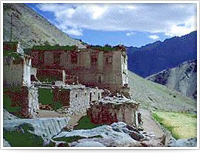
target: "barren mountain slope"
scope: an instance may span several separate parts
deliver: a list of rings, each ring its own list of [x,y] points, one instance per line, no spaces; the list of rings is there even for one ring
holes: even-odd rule
[[[3,39],[4,41],[8,41],[10,40],[11,28],[11,14],[13,14],[12,17],[12,36],[12,41],[20,41],[23,48],[27,48],[32,46],[35,45],[41,45],[47,42],[52,45],[58,44],[61,45],[74,45],[83,46],[80,41],[73,39],[69,37],[64,33],[49,22],[47,20],[31,9],[24,4],[16,3],[8,4],[10,3],[4,3],[3,6]]]
[[[155,83],[142,78],[135,74],[129,71],[129,82],[131,97],[136,101],[141,103],[141,108],[143,108],[153,110],[157,110],[157,109],[161,111],[163,110],[168,111],[183,112],[187,111],[188,112],[196,112],[197,110],[196,101],[193,100],[174,90],[167,88],[166,86]]]
[[[161,84],[176,90],[191,98],[192,98],[196,99],[197,89],[197,61],[195,60],[191,61],[187,61],[174,68],[165,70],[158,73],[150,76],[151,77],[147,77],[148,80]]]

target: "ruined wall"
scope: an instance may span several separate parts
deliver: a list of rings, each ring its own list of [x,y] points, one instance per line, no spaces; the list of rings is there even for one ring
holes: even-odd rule
[[[31,84],[31,60],[30,58],[25,56],[26,57],[18,57],[18,59],[15,59],[15,60],[10,57],[4,57],[3,66],[3,75],[4,85],[9,87],[10,86],[30,86]]]
[[[19,63],[20,64],[14,64],[12,59],[8,58],[4,58],[3,61],[3,79],[4,87],[9,86],[7,87],[12,86],[21,86],[22,84],[23,68],[23,64]]]
[[[119,122],[121,121],[126,123],[129,125],[133,126],[133,125],[137,127],[138,126],[137,113],[138,105],[133,103],[113,104],[115,103],[93,103],[88,111],[88,115],[90,116],[92,122],[96,124],[110,124],[114,122]]]
[[[90,107],[90,103],[93,101],[96,101],[102,98],[102,94],[103,90],[96,88],[90,88],[80,85],[57,86],[53,85],[55,86],[48,85],[50,86],[40,87],[39,85],[39,103],[46,105],[52,106],[56,103],[63,104],[61,105],[65,107],[59,112],[65,113],[69,112],[73,114],[86,113],[87,109]]]
[[[127,68],[128,63],[127,65],[128,57],[125,55],[127,54],[123,52],[121,58],[122,73],[122,77],[123,85],[128,84],[128,66]]]
[[[37,114],[38,109],[39,111],[38,95],[38,88],[31,86],[33,87],[22,86],[20,96],[21,101],[20,99],[21,107],[21,115],[26,118],[35,118]]]
[[[102,90],[90,88],[87,88],[83,89],[75,89],[70,91],[70,110],[73,114],[82,113],[86,113],[87,109],[90,108],[90,104],[92,101],[96,101],[100,99],[101,99]]]
[[[84,91],[80,89],[81,90],[74,90],[70,91],[70,109],[69,107],[70,112],[72,112],[74,114],[83,113],[87,111],[87,108],[91,107],[90,106],[89,96],[87,92],[88,91]]]
[[[26,58],[25,56],[23,67],[23,86],[29,86],[27,87],[31,86],[31,59],[30,58]]]
[[[37,112],[39,109],[38,94],[38,88],[34,87],[30,87],[28,93],[29,104],[28,105],[28,111],[29,115],[31,118],[35,118],[37,114]]]

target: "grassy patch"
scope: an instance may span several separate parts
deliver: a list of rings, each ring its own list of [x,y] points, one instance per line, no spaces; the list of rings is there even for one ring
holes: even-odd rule
[[[168,112],[162,112],[154,111],[153,114],[153,118],[166,128],[171,132],[173,137],[176,139],[190,138],[198,136],[197,135],[197,116],[193,114],[186,113]]]
[[[38,89],[39,97],[39,103],[43,104],[44,105],[50,105],[53,110],[56,110],[64,106],[59,102],[54,102],[53,99],[53,93],[52,89],[40,88]]]
[[[14,93],[19,93],[21,92],[21,88],[19,87],[15,87],[8,89],[4,88],[3,91],[3,108],[5,108],[8,112],[13,113],[16,115],[19,115],[21,111],[21,106],[17,106],[13,107],[12,104],[12,98],[11,98]],[[17,102],[20,103],[20,102],[21,101]],[[21,117],[20,115],[19,117]]]
[[[53,96],[52,89],[39,88],[38,90],[39,96],[39,101],[40,103],[45,105],[50,104],[54,103],[53,102]]]
[[[74,127],[75,130],[82,129],[91,129],[99,126],[101,125],[97,125],[93,123],[92,123],[88,115],[87,115],[83,117],[78,121],[78,125]]]
[[[42,147],[43,145],[43,139],[39,136],[32,134],[26,131],[29,131],[27,130],[33,131],[33,127],[30,126],[32,125],[24,124],[20,126],[17,130],[13,131],[5,131],[4,129],[3,137],[9,142],[12,147]]]
[[[11,99],[8,95],[4,94],[3,95],[3,108],[5,108],[8,112],[13,113],[17,113],[21,111],[21,107],[13,107],[11,106],[12,102]]]

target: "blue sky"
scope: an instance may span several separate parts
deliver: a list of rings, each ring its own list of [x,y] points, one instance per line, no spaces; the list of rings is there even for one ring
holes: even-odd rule
[[[37,4],[35,3],[25,4],[30,7],[47,19],[57,27],[71,37],[79,39],[89,44],[98,45],[103,45],[107,44],[114,45],[123,44],[129,46],[139,47],[149,43],[152,43],[159,40],[162,41],[168,38],[175,36],[181,36],[189,33],[196,30],[196,4],[192,4],[182,3],[178,4],[174,3],[168,4],[161,4],[157,3],[153,4],[150,3],[146,4],[139,3],[123,4],[71,4],[43,3]]]

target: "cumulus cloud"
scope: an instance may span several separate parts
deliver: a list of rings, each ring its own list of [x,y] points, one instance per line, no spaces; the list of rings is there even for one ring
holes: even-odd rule
[[[78,35],[82,34],[82,29],[98,30],[109,31],[137,31],[146,32],[157,33],[161,32],[168,36],[180,36],[188,33],[192,31],[196,30],[196,10],[197,12],[196,4],[188,3],[183,3],[179,4],[173,3],[169,4],[165,3],[148,3],[144,4],[140,3],[130,4],[66,4],[68,3],[63,4],[43,3],[36,6],[41,10],[51,12],[54,14],[56,24],[60,27],[60,29],[71,35]],[[127,37],[133,34],[127,33]]]
[[[130,36],[136,34],[133,32],[130,32],[126,33],[126,36]]]
[[[157,35],[149,35],[149,38],[155,40],[159,39],[159,36]]]

